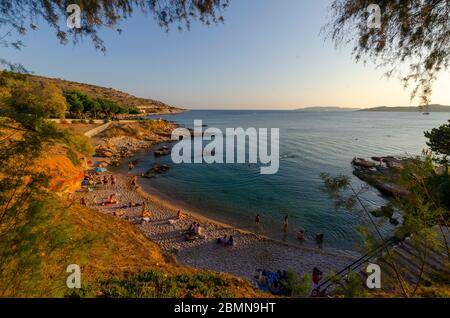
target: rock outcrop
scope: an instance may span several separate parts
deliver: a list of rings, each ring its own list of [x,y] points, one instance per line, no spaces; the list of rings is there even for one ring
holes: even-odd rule
[[[166,172],[171,169],[170,168],[168,165],[160,164],[156,164],[141,176],[144,176],[142,177],[150,178],[154,177],[157,174],[161,174]]]

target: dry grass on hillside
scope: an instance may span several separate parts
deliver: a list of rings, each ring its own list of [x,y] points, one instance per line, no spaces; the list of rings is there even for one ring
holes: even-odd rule
[[[143,108],[148,113],[168,113],[181,111],[181,109],[171,106],[156,100],[136,97],[130,94],[111,88],[107,88],[89,84],[80,83],[59,79],[49,78],[41,76],[30,75],[28,79],[38,82],[53,83],[64,91],[78,91],[86,94],[94,98],[100,98],[112,100],[124,107],[136,107]]]

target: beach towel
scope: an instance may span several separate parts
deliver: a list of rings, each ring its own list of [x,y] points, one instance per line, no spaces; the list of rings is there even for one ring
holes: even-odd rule
[[[169,224],[173,225],[177,223],[179,220],[180,219],[169,219],[168,223],[169,221]]]
[[[105,172],[108,170],[105,168],[96,168],[95,171],[96,173],[100,173]]]

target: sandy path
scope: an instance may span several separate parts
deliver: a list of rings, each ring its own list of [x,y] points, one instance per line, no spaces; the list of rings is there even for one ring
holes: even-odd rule
[[[110,214],[114,217],[126,218],[132,222],[149,238],[159,244],[164,252],[174,255],[179,263],[198,268],[230,273],[244,278],[251,279],[259,268],[270,270],[275,270],[292,268],[301,275],[305,273],[311,273],[313,268],[317,267],[326,273],[332,270],[340,270],[349,264],[358,257],[357,253],[332,249],[323,250],[318,248],[304,247],[271,240],[251,233],[247,233],[227,226],[190,215],[186,215],[182,220],[173,225],[169,224],[168,220],[175,217],[176,210],[153,197],[144,193],[138,188],[132,188],[130,184],[130,176],[115,174],[117,181],[116,186],[97,186],[94,192],[88,192],[84,189],[77,192],[75,199],[85,198],[89,206],[103,213]],[[183,233],[194,220],[200,222],[205,230],[206,238],[192,242],[184,242]],[[150,222],[140,224],[141,207],[129,208],[121,208],[130,202],[140,203],[144,200],[148,202],[152,216]],[[216,239],[225,235],[233,235],[238,245],[234,248],[224,247],[216,243]],[[116,193],[120,201],[117,205],[105,207],[98,204],[112,193]],[[109,178],[110,174],[106,174]]]

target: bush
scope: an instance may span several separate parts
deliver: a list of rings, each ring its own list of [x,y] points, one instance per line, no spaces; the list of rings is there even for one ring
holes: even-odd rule
[[[140,274],[132,275],[126,278],[113,278],[108,280],[100,281],[91,285],[85,286],[74,295],[70,296],[79,296],[83,297],[100,294],[106,297],[123,298],[167,298],[190,297],[231,297],[235,296],[226,289],[231,285],[228,281],[219,277],[218,275],[209,273],[187,274],[171,275],[159,270],[151,270]]]
[[[290,294],[291,297],[300,298],[308,297],[310,293],[311,285],[311,279],[310,275],[306,274],[300,279],[297,274],[294,270],[290,269],[286,273],[286,278],[283,282],[284,286]]]
[[[78,122],[81,124],[87,124],[88,123],[87,120],[83,119]]]
[[[103,121],[103,123],[107,123],[111,121],[110,120],[109,118],[105,118]]]
[[[94,119],[90,119],[89,122],[89,124],[95,124],[95,120]]]
[[[134,114],[132,115],[139,114],[141,113],[139,109],[135,108],[130,108],[128,111],[129,114]]]

